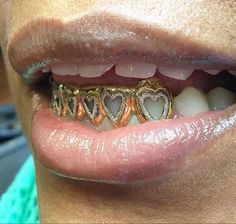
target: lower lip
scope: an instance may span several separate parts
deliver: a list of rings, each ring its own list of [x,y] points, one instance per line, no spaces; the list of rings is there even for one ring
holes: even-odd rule
[[[102,132],[98,132],[87,127],[81,125],[77,122],[63,120],[53,114],[48,105],[44,103],[44,106],[41,105],[38,110],[34,113],[32,125],[32,141],[35,153],[39,160],[49,168],[58,174],[74,178],[107,182],[124,183],[144,181],[153,179],[176,172],[186,165],[187,158],[192,155],[197,156],[197,152],[208,150],[206,146],[223,134],[235,127],[236,121],[236,107],[235,105],[221,112],[212,112],[206,113],[190,118],[184,118],[172,120],[164,120],[156,122],[148,122],[144,124]]]

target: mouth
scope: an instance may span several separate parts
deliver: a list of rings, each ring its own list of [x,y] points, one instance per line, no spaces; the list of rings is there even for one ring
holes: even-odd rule
[[[34,32],[39,23],[35,22],[17,35],[8,48],[10,60],[14,69],[25,78],[41,97],[40,105],[35,108],[32,121],[32,142],[35,154],[39,160],[51,170],[59,175],[74,178],[115,183],[124,183],[151,180],[177,172],[187,165],[187,159],[193,156],[197,157],[207,151],[208,146],[221,136],[235,128],[236,118],[236,89],[235,85],[236,77],[235,61],[227,54],[216,49],[212,49],[192,43],[180,47],[176,38],[168,34],[163,34],[158,47],[154,48],[152,42],[158,37],[149,30],[144,48],[142,44],[141,25],[139,24],[139,32],[132,44],[124,37],[119,39],[107,39],[108,42],[88,41],[89,49],[82,49],[85,45],[73,35],[75,23],[67,24],[67,28],[55,26],[51,27],[58,36],[70,27],[70,36],[61,35],[64,39],[58,39],[48,45],[49,40],[39,46],[43,49],[38,49],[37,42],[31,41],[30,51],[26,52],[22,50],[29,41],[24,33]],[[160,52],[161,42],[166,43],[170,44]],[[39,40],[44,40],[42,33],[37,33]],[[46,22],[41,24],[41,28],[45,29]],[[95,50],[91,50],[95,45],[90,43],[97,43]],[[180,54],[181,50],[185,52],[185,56]],[[105,44],[113,41],[113,45]],[[125,28],[129,29],[127,21]],[[175,51],[170,51],[174,45]],[[188,41],[183,39],[181,43]],[[63,50],[59,51],[60,45]]]

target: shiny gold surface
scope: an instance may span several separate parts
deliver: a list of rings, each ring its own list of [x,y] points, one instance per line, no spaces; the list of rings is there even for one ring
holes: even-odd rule
[[[132,115],[136,115],[140,123],[145,123],[143,122],[163,119],[167,119],[171,118],[173,109],[172,106],[172,96],[170,92],[160,84],[157,78],[151,78],[139,82],[136,88],[130,88],[132,89],[117,87],[106,87],[108,86],[84,88],[77,89],[53,82],[52,84],[53,88],[51,107],[57,116],[68,117],[80,121],[87,115],[92,124],[96,126],[100,125],[106,116],[114,127],[122,127],[127,126]],[[164,103],[162,115],[158,119],[153,117],[149,112],[145,102],[147,98],[157,103],[160,99],[164,99]],[[118,105],[119,105],[117,113],[113,113],[107,105],[108,101],[111,103],[115,103],[115,101],[119,101]]]

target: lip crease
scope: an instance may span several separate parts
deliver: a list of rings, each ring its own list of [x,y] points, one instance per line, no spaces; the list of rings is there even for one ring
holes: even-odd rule
[[[91,15],[88,14],[77,19],[65,22],[59,19],[51,19],[43,18],[31,20],[10,38],[8,44],[8,51],[9,59],[14,69],[20,74],[24,74],[27,78],[35,72],[45,67],[54,63],[63,63],[67,61],[73,61],[76,63],[85,64],[116,63],[124,61],[138,61],[167,66],[187,67],[205,70],[209,69],[236,70],[236,59],[234,54],[228,49],[232,48],[219,49],[218,46],[210,47],[200,41],[197,42],[186,36],[167,31],[157,26],[144,23],[127,18],[120,15],[115,16],[104,12]]]

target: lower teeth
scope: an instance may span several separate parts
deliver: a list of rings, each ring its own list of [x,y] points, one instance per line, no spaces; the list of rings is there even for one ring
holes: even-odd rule
[[[101,87],[76,89],[70,88],[60,84],[53,83],[53,93],[51,105],[54,112],[59,116],[68,117],[82,122],[87,117],[93,125],[98,126],[103,122],[104,118],[108,118],[111,123],[114,127],[123,127],[129,125],[130,119],[135,120],[135,115],[138,119],[139,123],[143,123],[147,121],[151,121],[171,118],[173,114],[172,101],[172,97],[170,92],[159,84],[157,78],[151,78],[140,82],[136,89],[131,89],[123,88]]]
[[[111,87],[101,86],[103,87],[86,88],[76,89],[60,84],[53,82],[53,92],[51,104],[52,109],[56,115],[79,121],[88,125],[87,119],[92,125],[101,127],[105,124],[106,128],[108,125],[108,121],[114,127],[122,127],[134,124],[141,123],[148,121],[153,121],[173,118],[176,114],[184,117],[191,116],[204,112],[210,111],[221,110],[236,103],[236,94],[233,93],[223,88],[219,87],[212,90],[206,95],[202,91],[192,87],[188,87],[183,90],[181,94],[176,97],[172,101],[172,95],[168,90],[160,85],[157,78],[153,77],[139,82],[138,86],[134,89]]]

